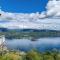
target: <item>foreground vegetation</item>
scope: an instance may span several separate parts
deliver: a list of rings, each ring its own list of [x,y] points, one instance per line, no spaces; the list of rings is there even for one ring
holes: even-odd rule
[[[56,50],[52,51],[40,52],[39,52],[35,50],[30,50],[32,51],[24,52],[15,51],[11,51],[4,53],[2,53],[2,56],[0,52],[0,60],[60,60],[60,52]],[[5,52],[4,50],[3,52]]]

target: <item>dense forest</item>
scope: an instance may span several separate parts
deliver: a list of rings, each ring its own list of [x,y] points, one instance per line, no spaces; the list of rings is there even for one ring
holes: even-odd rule
[[[16,39],[20,39],[24,38],[31,39],[36,39],[44,37],[60,37],[60,31],[56,30],[52,30],[44,29],[41,30],[37,29],[10,29],[4,28],[0,28],[0,35],[5,35],[6,38],[11,39],[15,38]]]

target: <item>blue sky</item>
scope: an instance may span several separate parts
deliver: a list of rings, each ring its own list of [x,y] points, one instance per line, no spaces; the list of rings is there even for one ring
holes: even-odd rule
[[[24,13],[28,13],[37,12],[41,12],[45,10],[46,10],[45,7],[48,1],[49,0],[0,0],[0,5],[2,9],[3,10],[9,12],[15,12],[20,13],[18,12]]]

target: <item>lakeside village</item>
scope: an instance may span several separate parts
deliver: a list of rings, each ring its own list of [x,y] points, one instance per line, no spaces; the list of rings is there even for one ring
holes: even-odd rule
[[[60,60],[60,51],[59,51],[55,49],[54,49],[51,51],[40,52],[34,49],[27,52],[18,51],[17,49],[17,51],[11,50],[10,50],[5,46],[5,42],[6,40],[4,35],[1,35],[0,38],[0,60]]]

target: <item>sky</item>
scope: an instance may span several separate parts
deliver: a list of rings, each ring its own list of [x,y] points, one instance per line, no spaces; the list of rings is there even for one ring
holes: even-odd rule
[[[2,10],[10,12],[15,12],[20,13],[18,12],[23,13],[28,13],[37,12],[41,12],[45,10],[46,10],[45,7],[48,1],[49,0],[0,0],[0,5],[2,9]]]
[[[5,27],[10,29],[21,28],[21,29],[26,28],[24,29],[28,28],[31,29],[29,28],[34,29],[47,29],[56,30],[60,30],[60,0],[47,0],[49,1],[45,0],[0,0],[0,8],[1,6],[0,11],[1,14],[0,19],[0,27]]]

